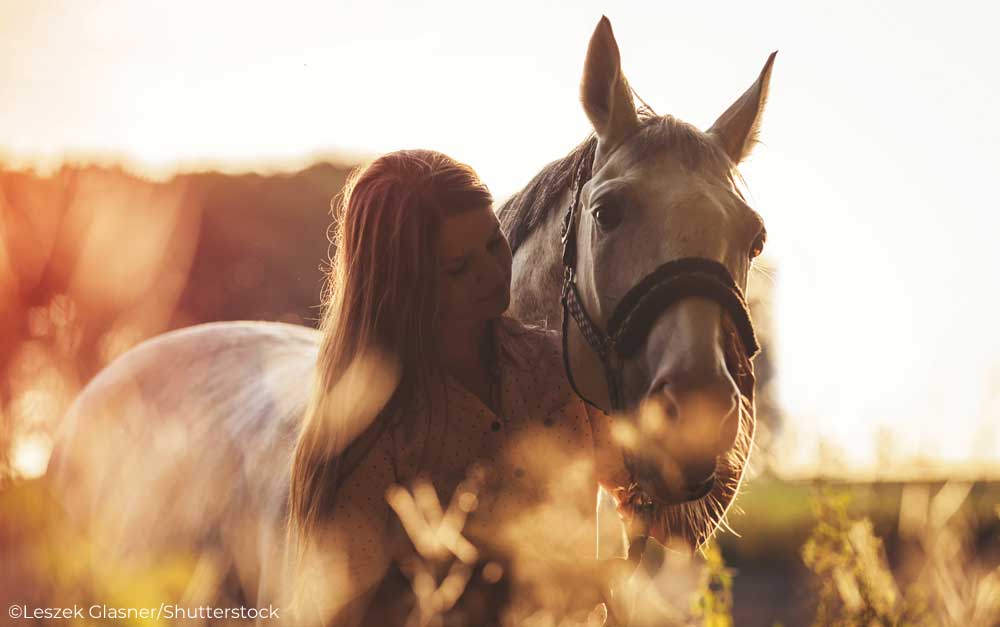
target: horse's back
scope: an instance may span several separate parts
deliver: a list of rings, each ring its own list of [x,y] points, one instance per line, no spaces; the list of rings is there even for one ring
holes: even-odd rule
[[[198,325],[154,337],[121,355],[84,388],[61,424],[48,473],[50,485],[73,521],[81,523],[95,541],[112,541],[113,546],[103,547],[123,560],[212,555],[217,570],[234,572],[243,591],[256,596],[259,576],[269,565],[280,545],[291,454],[310,391],[320,337],[319,331],[287,324],[258,322],[229,322]]]

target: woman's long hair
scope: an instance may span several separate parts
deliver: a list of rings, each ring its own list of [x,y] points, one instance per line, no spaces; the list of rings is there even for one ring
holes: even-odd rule
[[[333,202],[334,228],[332,242],[335,250],[323,298],[322,336],[312,392],[292,460],[290,485],[287,547],[297,576],[310,548],[315,547],[325,521],[333,515],[335,497],[342,480],[365,455],[381,434],[399,419],[412,420],[416,417],[400,411],[410,407],[421,389],[429,399],[430,384],[440,369],[435,350],[438,234],[443,217],[456,212],[492,206],[492,196],[473,169],[442,154],[425,150],[404,150],[384,155],[351,175],[339,202]]]

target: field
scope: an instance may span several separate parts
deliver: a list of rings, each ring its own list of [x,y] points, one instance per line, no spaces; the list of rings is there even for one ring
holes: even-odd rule
[[[682,624],[757,626],[840,625],[996,625],[1000,617],[998,577],[1000,557],[999,483],[952,484],[795,482],[758,478],[738,501],[745,514],[731,516],[731,525],[742,537],[727,532],[717,537],[723,563],[706,567],[700,559],[696,565],[701,571],[700,587],[687,598],[675,595],[669,600],[685,613],[704,603],[707,594],[712,611],[703,617],[694,612]],[[4,603],[55,604],[65,591],[74,556],[54,549],[67,531],[62,525],[59,508],[48,499],[42,479],[9,486],[0,493],[0,552],[5,557],[0,582]],[[135,579],[122,578],[116,601],[120,604],[140,604],[149,597],[180,592],[177,587],[193,566],[183,559],[159,564]],[[811,569],[803,559],[803,549],[812,538],[815,548]],[[824,505],[823,524],[818,526],[817,506]],[[98,574],[79,573],[75,585]],[[864,519],[871,519],[873,536],[865,533]],[[657,579],[673,577],[668,565]],[[878,550],[879,538],[884,545],[884,555]]]
[[[885,557],[901,595],[898,606],[917,601],[913,596],[921,585],[930,599],[949,603],[956,613],[970,612],[980,584],[975,571],[994,569],[992,593],[997,594],[995,570],[1000,562],[1000,520],[997,515],[1000,498],[1000,484],[989,482],[970,484],[922,483],[880,483],[852,484],[829,482],[789,483],[763,479],[751,483],[739,503],[746,513],[733,519],[732,525],[742,538],[727,534],[719,537],[726,563],[734,569],[733,614],[736,625],[807,624],[815,617],[824,583],[830,584],[831,570],[822,578],[804,565],[802,549],[817,530],[817,504],[835,500],[838,494],[850,503],[845,508],[850,520],[871,519],[874,535],[883,541]],[[840,550],[846,566],[866,569],[874,581],[879,561],[866,561],[860,537],[853,548],[849,541]],[[954,623],[927,615],[930,624],[964,624],[954,615]],[[836,528],[833,515],[824,519]]]

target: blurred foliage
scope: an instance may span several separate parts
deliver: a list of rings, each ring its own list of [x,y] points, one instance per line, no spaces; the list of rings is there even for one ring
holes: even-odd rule
[[[724,534],[689,565],[695,574],[693,590],[669,588],[685,577],[689,567],[674,560],[663,565],[643,594],[657,597],[660,610],[671,605],[675,613],[670,621],[638,624],[773,626],[778,621],[783,625],[996,625],[1000,619],[1000,551],[999,484],[978,484],[966,492],[957,484],[907,485],[786,484],[762,480],[743,504],[748,513],[733,521],[742,538]],[[90,569],[96,549],[63,520],[62,513],[40,480],[23,481],[0,491],[0,600],[45,607],[46,602],[72,603],[76,599],[96,599],[121,607],[149,606],[151,600],[203,598],[215,578],[210,561],[176,553],[134,563],[97,559],[100,569]],[[455,609],[474,607],[487,601],[492,584],[478,584],[466,590]],[[484,578],[485,563],[478,566],[474,582]],[[783,503],[771,516],[767,508]]]
[[[818,524],[801,550],[803,561],[817,576],[820,582],[818,606],[815,625],[926,625],[925,608],[916,600],[903,600],[888,566],[882,542],[874,533],[870,519],[850,520],[847,510],[850,495],[825,492],[815,503]]]
[[[772,445],[781,433],[785,418],[779,400],[779,376],[774,357],[776,353],[777,332],[773,313],[774,293],[777,269],[765,255],[755,261],[748,280],[747,298],[761,350],[753,362],[756,382],[755,388],[756,426],[754,451],[751,468],[755,467],[764,475],[774,475],[773,467],[775,463],[772,453]]]
[[[693,615],[702,618],[704,627],[733,627],[732,608],[733,604],[732,593],[734,571],[726,567],[721,550],[715,541],[710,541],[703,550],[705,561],[702,571],[700,591],[693,608]]]
[[[44,467],[49,440],[58,420],[78,389],[114,357],[142,340],[169,330],[208,321],[241,319],[276,320],[315,326],[323,277],[321,266],[328,258],[331,200],[340,192],[349,171],[348,166],[318,164],[296,173],[266,176],[254,174],[232,176],[215,173],[182,174],[162,183],[143,180],[118,169],[67,166],[50,176],[0,170],[0,478],[14,471],[30,476]]]
[[[882,539],[878,537],[869,517],[850,515],[851,494],[822,489],[814,502],[817,524],[801,551],[803,561],[816,576],[818,583],[818,603],[814,624],[820,626],[966,626],[991,627],[1000,624],[1000,568],[975,547],[974,528],[977,522],[969,517],[964,506],[971,489],[969,484],[945,483],[933,495],[927,486],[906,486],[910,493],[900,500],[899,535],[910,543],[902,545],[895,572],[890,567]]]

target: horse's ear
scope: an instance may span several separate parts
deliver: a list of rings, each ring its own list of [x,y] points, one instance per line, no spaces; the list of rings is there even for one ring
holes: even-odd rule
[[[759,76],[753,85],[719,117],[708,131],[722,146],[733,162],[739,164],[751,151],[753,146],[757,141],[762,114],[767,98],[772,67],[777,51],[774,51],[768,58]]]
[[[630,90],[621,70],[619,49],[608,18],[603,16],[590,39],[581,84],[581,100],[585,111],[603,145],[609,147],[616,145],[630,134],[639,123]]]

